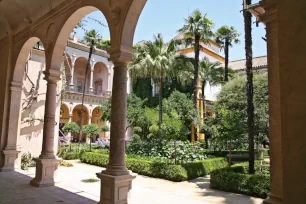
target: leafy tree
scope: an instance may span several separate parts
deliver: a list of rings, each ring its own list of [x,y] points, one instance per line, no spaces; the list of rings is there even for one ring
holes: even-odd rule
[[[91,150],[91,141],[93,137],[94,136],[98,136],[99,134],[99,126],[96,124],[91,123],[93,124],[88,124],[83,127],[83,131],[90,139],[90,152]]]
[[[144,45],[135,47],[134,61],[129,65],[129,72],[133,82],[135,83],[138,78],[142,79],[150,77],[155,81],[158,81],[159,85],[159,126],[160,130],[163,120],[163,107],[162,103],[163,95],[163,82],[165,78],[170,78],[175,76],[176,66],[180,61],[176,57],[176,46],[175,41],[171,41],[167,44],[165,43],[161,34],[156,35],[158,36],[154,36],[154,40],[145,42]]]
[[[95,46],[102,38],[102,37],[95,29],[91,29],[93,30],[85,31],[85,34],[83,38],[83,42],[86,44],[90,45],[92,42],[93,41],[95,42]]]
[[[254,141],[254,110],[253,91],[254,87],[253,86],[253,66],[252,59],[253,61],[252,40],[252,14],[248,10],[244,8],[243,13],[244,18],[245,38],[245,44],[246,66],[246,70],[247,80],[246,87],[247,91],[246,96],[247,94],[247,112],[248,116],[247,123],[248,131],[249,153],[249,173],[254,175],[255,171],[255,162]],[[245,3],[247,5],[243,5],[246,7],[252,4],[252,0],[245,0],[243,4]]]
[[[104,137],[105,137],[105,132],[108,132],[110,130],[109,126],[105,124],[105,126],[104,124],[101,128],[101,132],[103,132],[104,133]]]
[[[202,48],[201,42],[205,44],[209,44],[209,41],[214,35],[213,31],[212,33],[213,22],[206,17],[206,15],[202,15],[202,14],[199,10],[195,10],[188,18],[184,19],[185,23],[182,28],[178,30],[180,33],[184,33],[184,38],[186,48],[187,47],[191,45],[194,47],[195,59],[194,67],[193,88],[193,100],[195,111],[197,108],[197,88],[199,73],[199,57],[201,46]]]
[[[111,47],[111,43],[110,40],[106,39],[108,40],[101,40],[103,39],[99,40],[96,44],[96,47],[100,49],[105,50]]]
[[[225,55],[225,65],[224,80],[226,83],[229,79],[228,76],[228,72],[229,54],[229,48],[233,46],[233,43],[237,44],[240,42],[239,39],[239,34],[235,29],[234,27],[223,26],[217,30],[216,35],[216,42],[221,45],[221,49],[224,49]]]
[[[99,109],[103,114],[102,113],[101,120],[104,121],[111,121],[111,99],[104,99],[106,100],[102,100],[104,101],[100,104]]]
[[[78,133],[80,129],[80,127],[74,122],[70,122],[66,123],[62,129],[64,133]]]
[[[214,106],[214,111],[216,116],[213,122],[214,130],[214,142],[218,143],[213,147],[215,148],[223,149],[224,140],[222,140],[222,135],[225,134],[225,136],[229,134],[231,129],[228,128],[224,134],[224,122],[231,123],[237,126],[235,130],[233,130],[233,134],[237,140],[231,140],[234,142],[232,148],[235,149],[244,148],[247,138],[247,105],[246,98],[247,98],[245,86],[246,80],[245,78],[240,78],[238,79],[234,79],[223,86],[217,98],[216,104]],[[255,124],[254,135],[258,143],[262,143],[267,135],[268,131],[268,87],[267,74],[260,74],[254,76],[254,93],[255,115],[254,119]],[[223,118],[225,114],[229,119]],[[242,123],[238,123],[239,120]]]

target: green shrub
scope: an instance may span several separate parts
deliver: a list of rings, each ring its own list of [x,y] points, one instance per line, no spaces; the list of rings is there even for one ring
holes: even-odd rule
[[[245,168],[241,165],[240,165],[229,168],[218,169],[212,172],[211,173],[210,187],[214,189],[235,193],[239,193],[243,194],[262,198],[266,198],[269,191],[269,176],[261,175],[250,175],[245,173]]]
[[[201,161],[184,164],[181,165],[186,169],[188,177],[188,179],[191,179],[199,177],[208,175],[214,170],[226,167],[227,165],[227,161],[223,158],[214,158],[212,159],[208,159]]]
[[[151,159],[145,159],[147,158],[140,159],[135,156],[131,158],[127,157],[126,160],[126,164],[127,168],[138,174],[144,175],[152,177],[162,178],[173,181],[183,181],[187,180],[187,172],[182,166],[178,165],[170,164],[165,162],[159,161],[155,161]],[[108,163],[108,156],[109,155],[95,152],[86,152],[81,155],[81,160],[82,162],[103,167],[107,167]]]
[[[80,153],[78,152],[66,152],[62,154],[61,157],[62,159],[67,160],[75,160],[80,158]]]
[[[21,157],[21,169],[24,170],[28,170],[29,167],[33,167],[35,166],[35,162],[33,161],[33,157],[32,157],[30,152],[26,153],[24,153]]]

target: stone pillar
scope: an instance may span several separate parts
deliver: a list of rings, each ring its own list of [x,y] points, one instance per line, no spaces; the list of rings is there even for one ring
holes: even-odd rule
[[[72,88],[73,90],[74,86],[74,70],[76,58],[76,54],[74,53],[73,53],[71,61],[72,61],[71,73],[70,88]]]
[[[91,70],[90,79],[90,92],[93,93],[93,79],[94,69],[95,63],[95,59],[92,59],[91,62],[91,68],[90,72]]]
[[[18,138],[20,135],[20,124],[21,106],[22,84],[22,83],[13,81],[11,84],[11,98],[8,129],[8,133],[7,142],[5,147],[3,151],[4,157],[4,165],[0,170],[1,171],[12,171],[16,169],[19,165],[17,159],[20,152],[19,149]]]
[[[36,174],[35,178],[30,181],[31,185],[39,187],[48,186],[54,185],[54,174],[58,166],[59,161],[56,157],[54,151],[54,145],[55,125],[55,119],[57,104],[57,82],[60,81],[61,72],[57,70],[49,70],[44,72],[47,83],[47,88],[45,106],[45,111],[44,122],[42,151],[40,157],[35,159],[36,165]]]
[[[101,181],[101,192],[100,203],[108,203],[112,204],[123,203],[127,203],[127,197],[128,193],[131,188],[132,181],[135,177],[127,169],[125,163],[125,133],[126,121],[127,99],[127,62],[119,60],[113,60],[115,66],[114,69],[114,73],[112,95],[111,125],[110,148],[110,152],[109,163],[107,169],[101,173],[97,174]]]
[[[263,202],[266,204],[283,204],[283,181],[282,158],[282,146],[281,119],[280,92],[281,94],[279,72],[280,74],[279,65],[279,56],[278,49],[279,51],[278,40],[278,31],[276,7],[276,1],[272,0],[272,1],[269,0],[260,2],[260,5],[264,7],[266,12],[265,15],[261,16],[261,21],[266,24],[267,37],[268,71],[268,79],[269,101],[269,129],[270,151],[270,175],[270,190],[269,197]]]

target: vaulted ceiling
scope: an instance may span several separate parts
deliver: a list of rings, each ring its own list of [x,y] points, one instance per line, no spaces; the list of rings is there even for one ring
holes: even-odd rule
[[[30,23],[36,20],[45,14],[64,1],[65,0],[0,0],[0,40],[5,37],[10,29],[14,32],[20,30]]]

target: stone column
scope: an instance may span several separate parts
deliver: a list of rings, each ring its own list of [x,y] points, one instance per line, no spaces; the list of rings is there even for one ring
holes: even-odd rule
[[[20,135],[20,124],[21,106],[22,84],[22,83],[13,81],[11,84],[11,98],[8,129],[8,133],[7,142],[5,147],[3,151],[4,157],[4,165],[0,170],[1,171],[12,171],[16,169],[19,165],[17,159],[20,152],[19,149],[18,139]]]
[[[72,88],[73,90],[74,86],[74,70],[76,58],[76,54],[74,53],[73,52],[72,58],[71,62],[72,61],[71,73],[70,88]]]
[[[267,37],[268,71],[268,79],[269,101],[269,129],[270,151],[270,190],[269,197],[263,202],[266,204],[283,204],[283,181],[282,158],[282,148],[281,119],[280,92],[281,94],[279,72],[280,74],[279,65],[279,55],[278,36],[278,32],[276,4],[276,0],[260,1],[260,5],[264,7],[266,12],[263,16],[260,17],[262,22],[266,24]]]
[[[54,174],[58,166],[59,161],[56,157],[54,151],[54,145],[55,125],[55,119],[57,104],[57,82],[60,81],[61,72],[57,70],[49,70],[44,72],[47,83],[47,88],[45,106],[45,111],[44,122],[42,151],[40,157],[35,159],[36,165],[36,174],[35,178],[30,181],[31,185],[39,187],[54,185]]]
[[[110,148],[110,152],[109,163],[107,169],[101,173],[97,174],[101,181],[101,192],[100,203],[127,203],[127,197],[128,193],[131,188],[132,181],[135,177],[127,170],[125,162],[125,133],[126,121],[127,99],[127,62],[118,59],[113,61],[115,66],[114,69],[114,73],[112,95],[111,125]]]
[[[91,62],[91,68],[90,72],[91,70],[90,79],[90,92],[93,93],[93,79],[94,69],[95,63],[95,59],[92,59]]]

